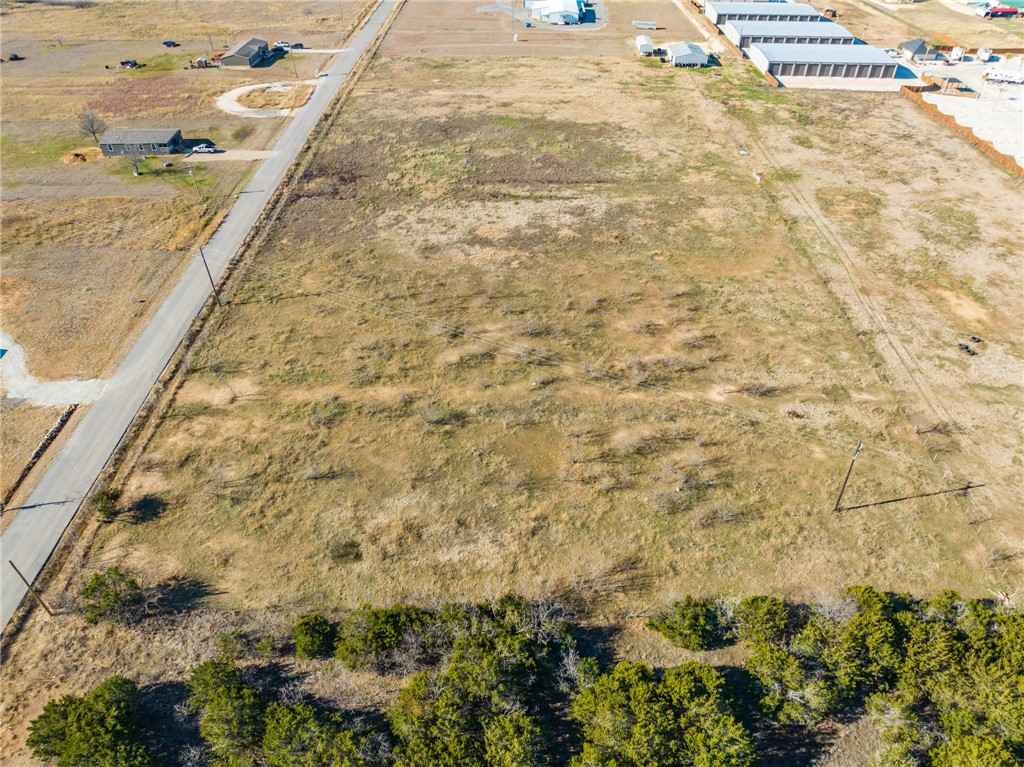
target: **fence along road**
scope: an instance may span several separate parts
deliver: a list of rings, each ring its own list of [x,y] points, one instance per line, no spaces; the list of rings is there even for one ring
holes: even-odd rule
[[[202,262],[196,258],[129,352],[0,539],[0,627],[5,627],[28,591],[9,564],[10,559],[31,582],[38,576],[83,502],[92,485],[115,450],[192,323],[212,293]],[[269,157],[264,161],[204,249],[214,278],[218,279],[245,240],[322,115],[350,75],[357,62],[377,37],[399,0],[383,0],[315,88],[305,107],[294,117]]]

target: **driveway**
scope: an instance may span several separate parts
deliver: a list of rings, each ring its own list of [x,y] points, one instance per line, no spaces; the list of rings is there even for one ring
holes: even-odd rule
[[[144,402],[212,292],[202,261],[196,258],[159,309],[54,460],[9,527],[0,536],[0,625],[5,626],[28,591],[7,562],[11,559],[30,581],[35,581],[112,454],[128,430]],[[383,0],[321,80],[304,108],[291,121],[269,157],[262,163],[224,221],[204,248],[213,278],[220,278],[252,229],[322,115],[349,76],[356,62],[383,28],[398,0]]]
[[[267,150],[226,150],[213,153],[193,153],[188,155],[183,161],[188,163],[199,162],[234,161],[256,161],[265,159],[271,155],[273,151]]]
[[[317,84],[321,78],[311,80],[293,81],[286,81],[274,83],[265,83],[243,86],[234,89],[223,94],[217,98],[216,103],[218,108],[230,114],[244,117],[267,118],[289,116],[299,109],[257,109],[244,107],[238,102],[238,97],[249,92],[262,89],[276,88],[283,89],[288,86],[304,84]]]

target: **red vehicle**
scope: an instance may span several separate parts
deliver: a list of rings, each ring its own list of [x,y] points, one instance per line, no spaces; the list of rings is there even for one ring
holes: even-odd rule
[[[1018,14],[1020,9],[1010,6],[988,6],[977,8],[977,15],[986,18],[1015,18]]]

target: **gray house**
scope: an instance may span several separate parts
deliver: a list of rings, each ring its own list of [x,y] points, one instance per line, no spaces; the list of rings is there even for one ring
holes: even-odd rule
[[[220,58],[221,65],[227,67],[253,67],[270,57],[268,42],[256,38],[251,38],[236,45]]]
[[[180,129],[112,129],[104,132],[99,141],[102,152],[105,157],[120,156],[144,156],[173,154],[187,150]]]

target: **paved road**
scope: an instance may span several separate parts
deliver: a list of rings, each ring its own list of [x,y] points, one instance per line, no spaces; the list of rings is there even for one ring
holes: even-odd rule
[[[10,559],[31,580],[37,578],[97,477],[125,433],[152,388],[212,291],[201,262],[195,258],[184,276],[156,314],[65,445],[0,540],[0,626],[5,627],[27,591],[8,563]],[[215,277],[219,276],[240,247],[321,116],[393,10],[397,0],[384,0],[322,79],[304,109],[299,112],[204,249]]]

